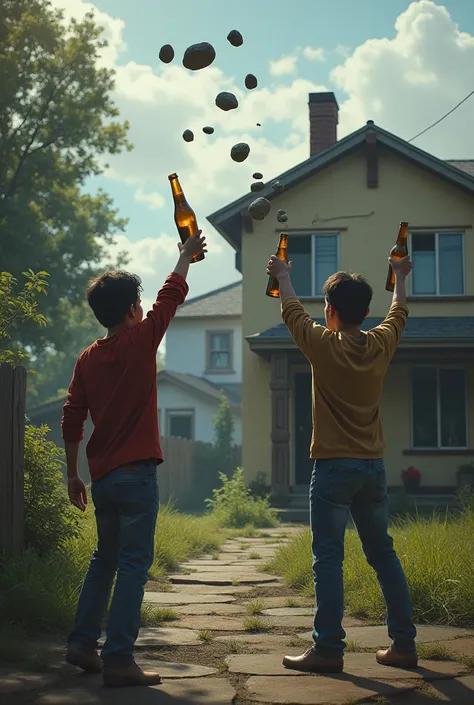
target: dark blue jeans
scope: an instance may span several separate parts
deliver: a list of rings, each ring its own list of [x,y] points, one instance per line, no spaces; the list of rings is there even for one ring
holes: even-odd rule
[[[153,462],[144,462],[135,469],[118,468],[92,484],[92,495],[97,523],[98,545],[92,557],[79,599],[74,629],[69,638],[69,644],[88,650],[96,649],[101,635],[103,621],[116,573],[117,578],[108,617],[106,642],[102,651],[104,665],[119,667],[128,665],[133,659],[133,649],[140,627],[140,617],[145,585],[154,556],[154,540],[159,501],[156,466]]]
[[[393,541],[388,532],[388,502],[384,460],[362,460],[345,458],[317,460],[314,465],[310,488],[310,504],[314,579],[317,608],[314,623],[313,637],[316,649],[324,656],[341,656],[346,645],[344,641],[346,635],[342,625],[344,610],[343,576],[344,540],[346,526],[350,513],[357,529],[367,561],[376,572],[386,604],[388,633],[398,651],[407,651],[415,649],[416,628],[413,623],[412,605],[406,578],[393,546]]]

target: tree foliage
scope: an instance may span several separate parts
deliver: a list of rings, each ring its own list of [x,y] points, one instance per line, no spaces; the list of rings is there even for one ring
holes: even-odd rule
[[[94,195],[84,192],[84,186],[104,169],[106,157],[131,148],[127,141],[128,124],[118,121],[119,113],[111,98],[114,82],[113,70],[98,67],[97,58],[105,43],[90,13],[81,21],[72,20],[66,25],[62,12],[55,10],[47,0],[2,0],[0,15],[0,263],[16,279],[23,270],[46,271],[51,275],[47,298],[41,308],[51,325],[40,328],[27,324],[14,334],[36,354],[50,347],[61,351],[67,339],[66,329],[75,318],[71,307],[82,307],[86,283],[104,260],[105,248],[114,233],[124,228],[125,221],[119,218],[109,196],[100,190]]]
[[[214,452],[218,462],[219,470],[229,476],[236,470],[233,465],[235,458],[233,436],[234,438],[234,428],[235,424],[230,403],[225,395],[222,395],[217,414],[213,417],[214,433]]]

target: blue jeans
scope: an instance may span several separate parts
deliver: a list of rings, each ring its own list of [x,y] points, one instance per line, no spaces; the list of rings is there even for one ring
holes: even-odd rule
[[[145,586],[154,556],[154,538],[159,505],[159,496],[155,462],[142,462],[136,469],[118,468],[92,484],[92,496],[95,507],[98,539],[97,548],[93,554],[80,596],[76,616],[75,627],[69,638],[69,645],[88,650],[96,649],[101,635],[102,625],[116,573],[117,578],[108,616],[107,637],[102,653],[104,665],[115,667],[123,667],[133,662],[133,649],[140,627],[140,618]]]
[[[346,458],[340,459],[315,460],[310,489],[310,509],[312,536],[313,568],[317,607],[314,622],[313,638],[318,652],[326,656],[341,656],[346,645],[344,641],[346,635],[342,625],[344,610],[343,577],[344,541],[346,525],[350,514],[357,529],[367,561],[376,572],[386,604],[388,632],[396,650],[409,651],[415,648],[416,629],[413,623],[411,598],[403,569],[393,547],[393,540],[388,533],[388,499],[384,463],[382,459],[364,460]]]

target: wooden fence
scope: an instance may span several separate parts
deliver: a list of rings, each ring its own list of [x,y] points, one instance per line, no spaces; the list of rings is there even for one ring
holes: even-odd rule
[[[194,442],[187,439],[175,437],[161,437],[161,446],[165,460],[158,468],[159,485],[160,495],[160,503],[165,504],[170,500],[174,500],[178,501],[192,490],[194,483]]]
[[[23,548],[24,524],[24,444],[25,422],[26,370],[23,366],[14,368],[6,364],[0,364],[0,551],[8,555],[18,553]]]

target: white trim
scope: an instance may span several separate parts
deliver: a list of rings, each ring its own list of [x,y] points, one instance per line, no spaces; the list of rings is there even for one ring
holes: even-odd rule
[[[435,284],[436,290],[434,294],[418,294],[413,291],[413,275],[409,279],[409,296],[415,298],[424,298],[428,296],[443,298],[458,298],[466,295],[466,272],[465,249],[465,230],[417,230],[409,231],[409,251],[411,256],[413,256],[413,249],[412,236],[422,234],[434,235],[435,241]],[[461,239],[462,291],[456,294],[446,294],[440,293],[439,268],[439,235],[460,235]]]
[[[418,450],[422,451],[427,450],[431,451],[444,450],[450,451],[465,450],[469,448],[469,404],[468,400],[469,382],[469,374],[468,367],[460,365],[424,365],[419,364],[411,366],[410,394],[411,393],[410,413],[411,423],[411,446],[414,450]],[[441,431],[441,411],[440,388],[440,372],[443,370],[461,370],[464,374],[464,406],[466,442],[464,446],[445,446],[441,445],[442,436]],[[433,368],[436,370],[437,428],[437,446],[416,446],[414,440],[414,414],[413,403],[414,399],[413,388],[413,381],[416,370],[422,368]]]

